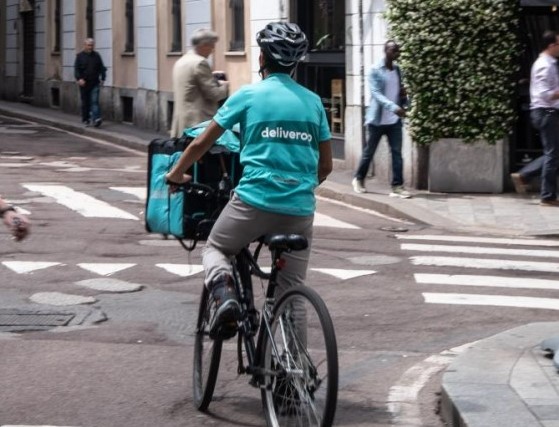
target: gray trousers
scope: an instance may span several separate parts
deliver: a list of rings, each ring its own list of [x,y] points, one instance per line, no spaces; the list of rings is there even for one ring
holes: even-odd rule
[[[282,257],[286,260],[286,266],[278,274],[279,296],[289,285],[304,285],[309,260],[312,237],[314,215],[306,216],[295,216],[278,214],[264,211],[245,204],[234,193],[232,198],[226,206],[213,227],[203,251],[203,264],[205,272],[205,283],[208,287],[214,278],[223,273],[232,274],[230,260],[243,248],[261,236],[272,233],[277,234],[300,234],[308,238],[309,246],[306,250],[284,253]]]
[[[205,284],[211,291],[211,283],[214,278],[223,273],[232,274],[231,258],[241,251],[241,249],[261,236],[272,233],[277,234],[301,234],[307,238],[309,245],[307,249],[283,254],[282,258],[286,261],[285,267],[278,272],[276,298],[283,294],[289,286],[304,285],[309,260],[312,237],[314,215],[308,216],[294,216],[271,213],[253,207],[244,203],[235,194],[226,206],[213,227],[203,251],[203,264],[206,276]],[[301,344],[306,347],[307,342],[306,311],[304,303],[296,298],[291,305],[292,312],[291,317],[294,321],[295,331]],[[263,259],[269,259],[263,251]],[[289,346],[294,346],[290,341]]]

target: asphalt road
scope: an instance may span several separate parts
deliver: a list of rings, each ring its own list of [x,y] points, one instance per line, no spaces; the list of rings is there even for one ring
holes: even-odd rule
[[[234,348],[228,345],[210,414],[200,414],[192,408],[190,382],[193,327],[202,280],[200,250],[188,254],[174,241],[146,233],[143,222],[146,154],[34,124],[0,117],[0,194],[30,213],[34,225],[29,240],[16,244],[0,229],[0,358],[0,425],[38,425],[94,427],[234,425],[259,426],[264,424],[258,391],[249,387],[247,378],[237,376]],[[461,346],[524,323],[556,320],[556,309],[534,308],[534,297],[553,299],[555,289],[469,286],[467,290],[435,281],[432,275],[483,276],[514,278],[552,280],[557,276],[550,259],[558,256],[552,247],[537,247],[492,241],[459,242],[453,231],[435,229],[380,216],[372,212],[320,199],[308,283],[320,293],[328,305],[335,324],[340,358],[340,381],[337,426],[443,426],[437,412],[440,375]],[[11,325],[9,314],[28,315],[35,327]],[[45,325],[45,314],[69,320],[67,326]],[[477,259],[477,263],[441,264],[441,255],[450,258]],[[509,268],[493,262],[510,259]],[[539,251],[509,253],[511,248]],[[428,245],[434,242],[460,251]],[[467,245],[471,255],[458,248]],[[451,242],[436,241],[446,235]],[[484,294],[485,300],[470,296]],[[413,240],[426,235],[427,241]]]

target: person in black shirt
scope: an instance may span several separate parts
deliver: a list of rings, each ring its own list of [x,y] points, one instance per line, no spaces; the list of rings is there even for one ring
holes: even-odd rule
[[[104,83],[106,75],[106,68],[99,53],[94,50],[94,40],[88,37],[84,42],[84,47],[83,51],[77,54],[74,66],[75,76],[77,82],[80,88],[82,121],[86,126],[93,125],[98,128],[102,122],[99,102],[99,94],[100,86]]]

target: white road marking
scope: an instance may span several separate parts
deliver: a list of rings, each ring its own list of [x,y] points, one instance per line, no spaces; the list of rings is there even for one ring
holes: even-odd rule
[[[514,245],[540,246],[551,247],[559,247],[559,240],[552,240],[520,239],[498,238],[470,237],[466,236],[431,235],[411,235],[397,234],[395,238],[405,240],[422,240],[439,241],[458,242],[481,243],[495,244]]]
[[[112,190],[113,190],[126,193],[134,196],[141,200],[146,200],[147,194],[147,188],[145,187],[108,187]]]
[[[331,227],[347,229],[360,229],[360,227],[338,220],[326,215],[315,212],[314,222],[313,224],[314,226]]]
[[[559,299],[547,298],[525,297],[495,295],[442,293],[423,293],[424,299],[426,303],[439,304],[462,305],[496,306],[505,307],[531,308],[542,309],[559,310]]]
[[[321,196],[315,196],[317,200],[324,201],[328,203],[337,205],[354,210],[378,217],[389,220],[395,222],[403,224],[413,225],[414,223],[410,221],[392,217],[385,215],[373,210],[359,207],[352,205],[336,200]]]
[[[424,427],[421,417],[418,401],[418,397],[420,392],[430,379],[430,377],[447,368],[450,364],[452,359],[476,343],[472,342],[440,353],[429,357],[408,369],[400,378],[396,384],[390,388],[387,401],[388,411],[392,414],[393,420],[398,425],[404,425],[410,427]]]
[[[131,267],[135,266],[137,264],[127,263],[80,263],[76,265],[81,268],[97,274],[107,276]]]
[[[161,268],[173,274],[183,277],[187,277],[195,275],[203,271],[203,265],[187,264],[156,264],[156,266]]]
[[[140,220],[137,217],[127,212],[112,206],[106,202],[102,201],[83,193],[75,191],[68,187],[60,185],[23,184],[23,186],[31,191],[42,193],[46,196],[54,198],[57,202],[77,212],[86,217],[103,218],[119,218],[123,219]]]
[[[492,259],[474,258],[444,257],[417,256],[409,258],[414,265],[441,266],[485,269],[518,270],[545,272],[555,272],[559,273],[559,263],[552,263],[531,261]]]
[[[29,164],[21,163],[0,163],[0,167],[13,168],[20,168],[29,167]]]
[[[480,254],[495,255],[518,256],[542,257],[559,258],[559,251],[553,250],[541,250],[496,248],[490,247],[468,246],[433,245],[425,244],[401,244],[401,250],[429,252],[444,252],[457,253]]]
[[[420,391],[428,382],[431,377],[444,369],[450,364],[451,358],[447,356],[438,355],[434,355],[413,366],[405,372],[399,380],[397,384],[391,387],[389,393],[387,402],[388,410],[392,414],[396,424],[411,427],[418,427],[423,426],[421,416],[417,399]]]
[[[371,275],[376,273],[376,271],[370,270],[353,270],[341,269],[319,268],[311,268],[311,270],[319,272],[333,276],[340,279],[345,280],[363,276],[367,275]]]
[[[47,262],[17,261],[3,261],[2,264],[13,271],[19,274],[26,274],[38,270],[48,268],[54,266],[61,265],[61,263],[55,262]]]
[[[536,289],[559,290],[559,281],[542,279],[494,276],[472,275],[458,275],[436,274],[414,274],[416,283],[427,284],[466,286],[475,286],[498,287],[513,288]]]

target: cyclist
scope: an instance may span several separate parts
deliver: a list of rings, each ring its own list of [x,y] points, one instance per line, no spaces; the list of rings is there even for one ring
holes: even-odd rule
[[[304,235],[309,240],[309,248],[285,255],[287,263],[278,276],[279,293],[283,292],[288,286],[304,284],[309,259],[315,204],[314,189],[332,170],[331,137],[325,111],[318,95],[298,84],[291,77],[298,62],[304,58],[308,47],[307,37],[295,23],[272,22],[259,31],[256,38],[260,49],[259,62],[262,81],[244,86],[231,96],[217,112],[204,132],[190,143],[166,178],[174,192],[177,185],[191,181],[191,176],[184,173],[209,149],[225,130],[238,123],[241,131],[240,161],[243,167],[242,176],[229,201],[213,227],[203,251],[203,263],[206,275],[205,284],[211,292],[217,308],[210,323],[210,336],[226,339],[235,335],[240,310],[233,284],[230,258],[251,242],[268,233],[292,233]]]

